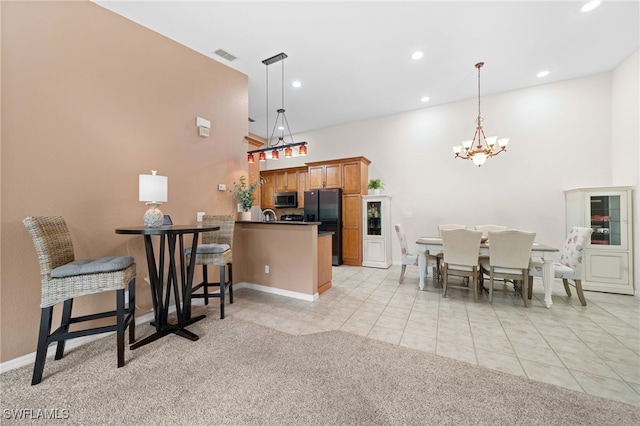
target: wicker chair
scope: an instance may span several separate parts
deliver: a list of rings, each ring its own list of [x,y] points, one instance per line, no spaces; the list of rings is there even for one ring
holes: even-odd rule
[[[27,217],[23,221],[33,240],[39,260],[41,273],[41,319],[34,370],[31,385],[41,383],[48,346],[57,341],[56,360],[62,359],[66,340],[78,337],[116,331],[118,368],[124,366],[124,333],[128,327],[130,344],[135,341],[135,286],[136,266],[133,257],[125,256],[75,260],[72,239],[63,217]],[[72,317],[73,298],[103,292],[116,290],[116,310],[77,317]],[[73,331],[69,331],[69,325],[114,316],[117,324]],[[51,333],[53,306],[64,301],[60,328]],[[125,290],[128,284],[128,306],[125,308]]]
[[[220,227],[220,231],[208,232],[202,233],[202,244],[197,245],[195,261],[197,265],[203,265],[203,281],[192,288],[192,298],[203,298],[205,305],[208,305],[209,298],[215,297],[220,298],[220,318],[224,320],[225,292],[228,288],[229,296],[229,303],[233,305],[232,268],[232,251],[233,237],[235,221],[233,216],[213,215],[203,215],[203,224],[210,225],[216,225]],[[219,281],[214,283],[208,282],[207,265],[215,265],[219,266]],[[220,292],[214,293],[209,293],[209,287],[218,287]],[[191,261],[191,248],[186,249],[188,263]],[[199,289],[203,289],[203,293],[196,293]],[[229,270],[225,275],[225,269]],[[225,279],[227,274],[228,280]]]

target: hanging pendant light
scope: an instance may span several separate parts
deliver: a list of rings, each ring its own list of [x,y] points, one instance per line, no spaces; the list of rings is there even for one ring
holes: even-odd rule
[[[259,153],[259,161],[266,161],[266,152],[271,152],[271,159],[275,160],[279,159],[279,151],[284,151],[284,157],[289,158],[293,157],[293,147],[299,147],[298,151],[298,155],[306,155],[307,151],[307,142],[295,142],[292,135],[285,113],[284,104],[284,60],[288,57],[285,53],[281,53],[270,58],[263,60],[262,63],[266,65],[266,96],[267,112],[266,117],[267,135],[269,135],[269,113],[268,115],[269,101],[268,66],[273,63],[282,62],[282,79],[281,108],[278,109],[272,132],[270,137],[268,137],[266,147],[256,150],[248,151],[248,162],[252,162],[249,156],[255,153]],[[285,136],[289,135],[290,143],[285,142]],[[281,131],[280,136],[276,137],[276,130]]]
[[[510,138],[502,138],[498,139],[497,136],[485,137],[484,131],[482,125],[483,119],[481,115],[480,102],[480,70],[485,62],[480,62],[474,65],[478,72],[478,115],[476,119],[476,129],[472,140],[465,140],[459,145],[453,147],[455,158],[468,159],[472,160],[474,164],[479,167],[483,165],[487,159],[497,155],[506,150]]]

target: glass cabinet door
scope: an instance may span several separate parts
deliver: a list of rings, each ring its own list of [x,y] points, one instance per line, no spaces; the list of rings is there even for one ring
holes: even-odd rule
[[[378,236],[382,235],[382,201],[367,201],[366,206],[367,221],[366,222],[366,229],[365,231],[367,236]]]
[[[593,231],[591,238],[591,245],[618,246],[622,245],[622,234],[621,195],[590,195],[590,224]]]

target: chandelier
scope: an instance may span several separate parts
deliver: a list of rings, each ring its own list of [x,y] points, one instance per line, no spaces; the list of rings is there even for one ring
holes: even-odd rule
[[[293,148],[298,146],[298,156],[305,156],[307,153],[307,142],[295,142],[289,127],[288,121],[285,114],[284,103],[284,59],[288,57],[285,53],[281,53],[262,61],[266,68],[266,102],[267,108],[266,119],[267,137],[269,134],[269,78],[268,65],[281,61],[282,65],[281,80],[282,78],[281,108],[277,109],[277,114],[271,135],[267,140],[267,144],[265,148],[249,151],[247,153],[247,159],[248,163],[254,163],[255,159],[254,154],[258,153],[258,158],[261,162],[267,160],[267,153],[271,153],[271,159],[275,160],[279,159],[282,150],[285,158],[293,157]],[[284,137],[288,135],[291,142],[287,143]],[[277,131],[281,133],[276,137]]]
[[[453,147],[455,158],[468,159],[472,160],[474,164],[479,167],[484,164],[487,159],[497,155],[506,150],[510,138],[502,138],[498,139],[497,136],[486,137],[482,125],[483,119],[481,115],[480,104],[480,70],[485,62],[480,62],[474,65],[478,71],[478,115],[476,121],[476,129],[472,140],[465,140],[459,145]]]

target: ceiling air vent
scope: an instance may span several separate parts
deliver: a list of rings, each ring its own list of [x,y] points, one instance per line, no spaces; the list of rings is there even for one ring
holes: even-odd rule
[[[222,49],[219,49],[214,52],[214,53],[219,56],[229,61],[233,61],[238,58],[233,55]]]

